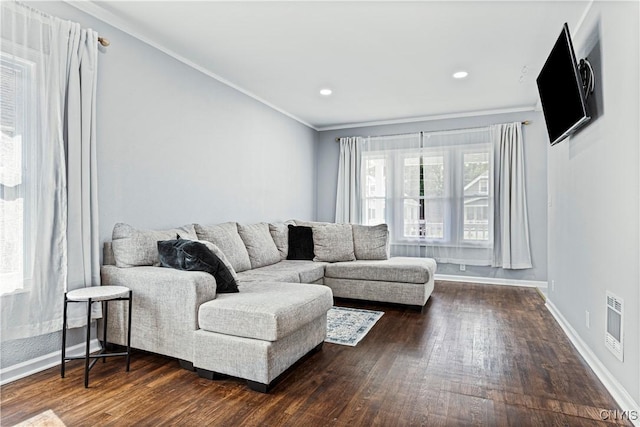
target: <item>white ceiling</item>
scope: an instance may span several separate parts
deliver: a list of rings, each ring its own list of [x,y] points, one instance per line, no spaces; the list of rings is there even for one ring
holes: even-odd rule
[[[346,127],[354,124],[534,108],[538,100],[535,79],[565,21],[573,32],[591,2],[586,1],[527,1],[319,2],[301,1],[291,2],[143,1],[69,2],[74,5],[134,35],[312,127],[319,130]],[[460,69],[468,70],[469,78],[455,81],[450,75]],[[318,93],[322,87],[330,87],[334,94],[325,98]]]

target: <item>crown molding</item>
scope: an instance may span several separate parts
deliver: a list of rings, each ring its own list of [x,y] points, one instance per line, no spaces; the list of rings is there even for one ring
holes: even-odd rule
[[[530,106],[516,107],[511,108],[484,110],[472,111],[457,113],[453,113],[418,117],[399,119],[376,121],[362,122],[338,125],[332,126],[318,127],[317,131],[326,131],[373,126],[399,124],[448,119],[483,116],[489,115],[536,111],[535,110],[535,105]]]
[[[220,76],[208,69],[188,59],[183,56],[150,38],[134,28],[132,24],[108,11],[89,0],[63,0],[63,2],[95,18],[100,20],[117,29],[166,54],[184,64],[257,101],[278,112],[312,129],[317,131],[318,129],[309,123],[281,108],[263,99],[257,95],[230,81]]]

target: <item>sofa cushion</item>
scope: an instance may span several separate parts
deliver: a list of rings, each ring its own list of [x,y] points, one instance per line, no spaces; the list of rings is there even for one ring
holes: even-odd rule
[[[289,242],[287,260],[313,260],[315,255],[314,252],[314,248],[312,228],[305,226],[300,226],[288,225],[289,232],[288,235]]]
[[[312,260],[317,261],[334,262],[355,260],[354,247],[351,224],[328,224],[326,225],[313,226],[313,238],[315,258]]]
[[[240,282],[261,281],[271,281],[299,283],[312,283],[316,282],[324,277],[324,269],[327,263],[321,262],[294,260],[283,260],[276,264],[244,272],[238,274]]]
[[[238,233],[237,224],[234,222],[221,223],[223,224],[205,226],[198,224],[194,224],[195,230],[197,234],[197,239],[209,241],[219,247],[226,256],[236,272],[242,272],[251,268],[251,264],[248,253],[243,241]]]
[[[161,266],[188,271],[204,271],[214,276],[216,280],[216,293],[233,293],[238,292],[236,281],[224,262],[216,255],[204,244],[196,241],[181,239],[158,241],[157,244]]]
[[[288,254],[288,244],[289,234],[288,225],[295,225],[295,223],[291,220],[283,222],[277,223],[273,223],[269,224],[269,230],[275,244],[279,252],[281,261],[282,260],[286,259]]]
[[[198,314],[199,329],[223,334],[269,341],[274,341],[285,337],[326,313],[334,305],[331,290],[327,287],[320,285],[304,285],[274,282],[256,283],[245,284],[241,293],[220,295],[215,299],[201,305]]]
[[[159,258],[157,246],[157,241],[164,240],[175,239],[177,235],[184,239],[197,240],[196,232],[193,225],[186,225],[182,227],[166,230],[151,230],[137,229],[127,224],[121,223],[117,223],[114,227],[112,235],[112,248],[116,266],[121,267],[148,266],[159,265]]]
[[[330,278],[393,282],[423,284],[428,282],[433,276],[436,270],[436,264],[434,260],[429,258],[394,257],[387,260],[375,261],[370,261],[360,260],[348,263],[342,263],[330,264],[325,267],[325,277]]]
[[[354,249],[355,257],[359,260],[384,260],[389,258],[390,243],[389,238],[389,233],[387,224],[381,224],[373,226],[369,226],[353,224],[352,226]]]
[[[280,261],[280,254],[269,231],[269,225],[265,222],[248,225],[237,223],[238,232],[246,248],[250,261],[252,269],[274,264]]]
[[[288,269],[279,268],[277,269],[269,269],[269,267],[278,266],[279,263],[274,265],[245,271],[238,274],[240,283],[257,282],[276,282],[299,283],[299,276],[298,272]]]

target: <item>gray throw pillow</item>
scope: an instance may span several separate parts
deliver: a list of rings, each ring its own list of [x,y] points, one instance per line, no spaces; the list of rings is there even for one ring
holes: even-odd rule
[[[237,225],[235,222],[221,223],[223,224],[205,226],[198,224],[194,224],[197,235],[197,239],[211,242],[217,246],[224,253],[236,272],[241,272],[251,269],[251,264],[247,250],[238,232]]]
[[[238,232],[246,248],[250,261],[252,270],[253,269],[274,264],[280,261],[280,254],[269,231],[269,224],[264,223],[250,224],[251,225],[238,224]]]
[[[361,260],[385,260],[389,258],[389,233],[387,224],[381,224],[373,226],[368,226],[352,224],[354,248],[356,259]]]
[[[186,225],[182,227],[166,230],[151,230],[137,229],[127,224],[121,223],[117,223],[114,227],[112,235],[112,248],[116,266],[121,267],[147,266],[160,265],[159,256],[157,246],[157,241],[176,239],[176,235],[183,239],[198,240],[193,225]]]
[[[315,258],[312,260],[317,261],[331,262],[350,261],[355,260],[354,245],[351,224],[328,224],[326,225],[316,225],[312,227],[314,248]]]

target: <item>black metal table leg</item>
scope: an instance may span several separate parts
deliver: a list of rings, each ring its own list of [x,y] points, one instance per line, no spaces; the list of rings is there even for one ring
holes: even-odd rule
[[[130,369],[130,363],[131,345],[131,341],[132,307],[132,289],[129,292],[129,298],[128,321],[128,326],[127,345],[126,368],[127,373]]]
[[[61,362],[61,378],[65,378],[65,372],[66,350],[66,341],[67,319],[67,304],[68,304],[66,292],[65,291],[64,300],[63,322],[62,337]]]
[[[107,331],[108,313],[108,306],[109,302],[110,301],[106,300],[103,305],[103,350],[106,352],[108,349]],[[106,357],[103,357],[103,363],[106,363]]]
[[[91,330],[90,326],[91,320],[91,316],[92,300],[90,297],[87,302],[87,324],[86,328],[87,332],[86,337],[86,342],[85,365],[85,375],[84,384],[85,388],[88,388],[89,379],[90,347],[90,338]]]

